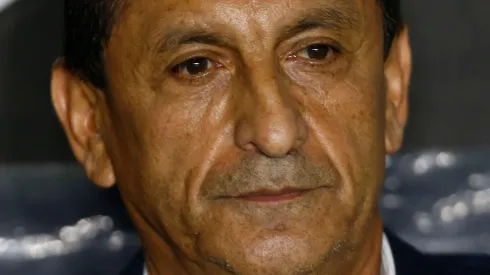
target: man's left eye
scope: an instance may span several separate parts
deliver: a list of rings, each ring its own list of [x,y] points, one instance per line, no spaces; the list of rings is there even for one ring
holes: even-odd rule
[[[332,52],[332,48],[328,45],[324,44],[312,44],[303,49],[297,53],[297,56],[307,59],[316,60],[323,60],[327,59]]]

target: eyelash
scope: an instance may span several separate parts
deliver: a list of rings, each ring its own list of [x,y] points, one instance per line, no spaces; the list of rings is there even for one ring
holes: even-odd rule
[[[194,76],[191,75],[187,77],[180,77],[179,75],[179,80],[185,82],[190,85],[195,85],[197,86],[202,84],[206,82],[210,74],[211,74],[216,70],[217,70],[224,66],[219,62],[213,60],[215,59],[205,55],[201,55],[197,54],[198,55],[193,55],[184,59],[184,60],[179,62],[175,65],[170,67],[169,72],[174,75],[178,75],[179,74],[174,71],[180,66],[194,59],[205,59],[209,60],[212,64],[211,63],[212,68],[207,72],[206,73]]]
[[[318,68],[325,67],[332,64],[341,52],[341,48],[339,46],[333,45],[329,43],[319,41],[317,42],[302,43],[298,50],[295,51],[287,56],[286,60],[290,59],[294,61],[313,68]],[[310,59],[303,58],[298,56],[298,53],[305,50],[309,47],[315,45],[324,45],[328,47],[329,51],[327,58],[324,60],[319,60],[317,61]]]

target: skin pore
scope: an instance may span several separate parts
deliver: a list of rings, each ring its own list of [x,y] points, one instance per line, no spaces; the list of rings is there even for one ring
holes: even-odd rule
[[[407,98],[411,61],[407,30],[402,30],[395,40],[388,58],[384,59],[382,10],[375,0],[167,0],[163,1],[133,0],[126,4],[118,18],[105,52],[105,65],[109,89],[101,92],[64,69],[62,58],[54,67],[52,81],[53,103],[75,154],[91,179],[100,186],[107,187],[117,184],[141,238],[150,274],[275,274],[368,275],[379,274],[382,226],[377,207],[378,196],[384,176],[385,154],[395,152],[400,146],[407,114]]]

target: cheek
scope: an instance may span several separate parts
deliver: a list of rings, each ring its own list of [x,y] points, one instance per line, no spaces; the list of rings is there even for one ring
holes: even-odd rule
[[[150,99],[117,105],[127,107],[119,109],[116,119],[120,128],[115,130],[116,133],[126,133],[117,140],[131,141],[120,146],[116,151],[126,151],[124,162],[116,166],[123,167],[129,162],[134,167],[130,170],[125,168],[122,173],[131,175],[122,177],[125,184],[131,186],[136,195],[143,194],[154,207],[168,213],[170,207],[176,211],[187,211],[182,207],[187,207],[196,195],[199,189],[198,184],[211,164],[217,147],[226,128],[227,123],[231,118],[228,106],[230,102],[226,92],[219,90],[212,95],[204,94],[189,94],[185,97],[170,96],[166,93],[157,94]]]
[[[131,193],[131,198],[139,196],[158,205],[167,200],[181,199],[184,186],[181,182],[187,172],[192,169],[193,164],[188,161],[197,149],[195,139],[202,130],[199,121],[196,117],[200,116],[204,111],[202,106],[198,104],[189,104],[177,107],[163,104],[158,97],[154,97],[149,101],[131,101],[131,104],[119,104],[112,117],[113,133],[117,133],[115,140],[116,147],[112,150],[115,160],[114,166],[118,171],[118,183],[121,187]]]
[[[321,147],[321,151],[326,152],[347,184],[344,184],[342,194],[346,202],[355,202],[368,195],[367,192],[374,190],[373,186],[379,184],[382,180],[384,168],[384,118],[383,75],[381,73],[361,76],[357,74],[352,74],[337,82],[312,82],[311,86],[304,88],[312,91],[316,98],[308,100],[308,122],[312,132],[313,144],[317,144],[316,147]],[[312,148],[310,152],[316,150]]]
[[[159,108],[160,104],[154,103],[155,107],[146,111],[140,123],[135,130],[135,135],[139,135],[142,141],[138,149],[141,157],[142,175],[151,175],[148,184],[153,181],[156,186],[148,185],[147,188],[167,188],[173,192],[180,191],[184,187],[182,183],[188,172],[193,168],[199,157],[197,153],[201,144],[196,140],[205,129],[199,118],[204,114],[203,107],[197,104],[186,104],[186,106],[179,106],[178,109],[171,106],[164,108]]]
[[[382,82],[379,78],[374,81],[367,81],[362,79],[349,82],[345,85],[345,94],[338,103],[339,115],[346,118],[345,125],[348,130],[349,141],[359,154],[358,156],[361,163],[368,163],[373,161],[373,157],[384,154],[380,151],[384,146],[384,130],[385,114],[384,105],[385,107],[384,90],[381,84]],[[360,87],[359,83],[365,84]],[[357,82],[357,86],[353,85]]]

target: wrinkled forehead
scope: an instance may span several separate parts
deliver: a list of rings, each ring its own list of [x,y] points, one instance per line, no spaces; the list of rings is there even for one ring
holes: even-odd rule
[[[226,35],[235,41],[241,37],[245,37],[256,40],[266,38],[277,41],[287,36],[292,36],[304,29],[308,29],[317,26],[327,29],[332,33],[358,38],[378,27],[381,32],[382,21],[381,10],[376,0],[167,0],[163,1],[145,0],[131,0],[125,7],[117,26],[121,37],[139,39],[144,38],[151,45],[159,44],[161,48],[167,48],[183,39],[181,34],[185,33],[192,36],[192,32],[201,33],[205,31],[216,32]]]
[[[133,24],[142,21],[157,23],[161,22],[168,27],[177,26],[187,26],[199,24],[216,24],[231,25],[241,28],[250,28],[253,24],[256,28],[278,26],[290,19],[295,19],[296,15],[305,17],[309,13],[314,16],[330,17],[330,22],[335,22],[338,27],[358,27],[372,14],[379,16],[379,7],[376,0],[167,0],[163,1],[145,0],[134,0],[126,2],[120,23],[129,23]]]
[[[273,9],[276,8],[293,8],[308,5],[328,5],[341,7],[358,6],[366,4],[373,4],[378,2],[378,0],[162,0],[158,1],[152,0],[134,0],[130,1],[126,0],[122,0],[126,7],[132,6],[134,8],[138,7],[144,9],[159,7],[165,8],[167,12],[176,11],[180,9],[192,9],[196,11],[203,9],[211,8],[214,6],[233,6],[237,8],[247,8],[253,11],[258,11],[268,7]]]

